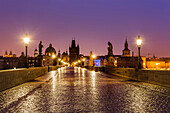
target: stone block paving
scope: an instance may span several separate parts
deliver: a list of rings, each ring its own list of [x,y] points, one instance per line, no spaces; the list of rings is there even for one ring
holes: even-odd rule
[[[33,113],[52,112],[56,113],[61,112],[108,112],[106,113],[113,112],[138,112],[142,113],[147,112],[170,112],[170,107],[169,103],[170,97],[170,88],[141,82],[130,81],[127,79],[122,78],[105,74],[100,72],[89,71],[85,69],[76,67],[75,68],[69,67],[64,67],[54,71],[53,71],[35,80],[4,91],[0,92],[0,112],[14,112]]]

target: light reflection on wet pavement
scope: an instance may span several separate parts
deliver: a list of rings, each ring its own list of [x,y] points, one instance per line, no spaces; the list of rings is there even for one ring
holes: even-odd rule
[[[64,67],[54,71],[50,72],[44,76],[39,78],[34,81],[31,81],[13,88],[0,92],[0,112],[26,112],[31,113],[54,112],[143,112],[170,112],[170,107],[169,102],[170,98],[170,88],[155,85],[146,83],[129,81],[126,79],[114,76],[109,75],[99,72],[89,71],[85,69],[81,68]]]

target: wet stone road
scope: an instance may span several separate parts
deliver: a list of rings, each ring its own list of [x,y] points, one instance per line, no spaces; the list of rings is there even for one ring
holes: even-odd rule
[[[0,92],[0,112],[22,112],[31,113],[54,112],[108,112],[106,113],[113,112],[142,112],[140,113],[149,112],[170,112],[170,106],[169,102],[170,98],[170,89],[168,88],[146,83],[131,81],[127,79],[122,78],[105,74],[100,72],[89,71],[85,69],[76,67],[74,68],[68,67],[64,67],[54,71],[52,71],[37,79],[23,84],[7,90]]]

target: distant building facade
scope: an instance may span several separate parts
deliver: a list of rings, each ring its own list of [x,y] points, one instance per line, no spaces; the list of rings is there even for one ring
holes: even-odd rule
[[[65,52],[63,52],[62,55],[62,60],[65,62],[69,62],[69,56],[67,51]]]
[[[85,64],[87,66],[92,66],[92,64],[93,62],[93,66],[109,66],[123,68],[137,68],[138,64],[138,56],[134,56],[133,53],[131,57],[130,53],[130,49],[128,47],[128,43],[127,39],[125,40],[124,49],[122,51],[122,55],[114,55],[113,53],[113,49],[112,51],[113,47],[112,45],[109,41],[108,44],[108,55],[102,56],[96,56],[96,58],[92,61],[91,58],[91,53],[90,56],[85,56],[86,59]],[[143,57],[142,55],[140,62],[143,68],[147,67],[146,66],[146,57]]]
[[[165,69],[170,70],[170,58],[158,58],[155,57],[151,58],[147,58],[146,68],[149,69],[163,69],[161,70]]]

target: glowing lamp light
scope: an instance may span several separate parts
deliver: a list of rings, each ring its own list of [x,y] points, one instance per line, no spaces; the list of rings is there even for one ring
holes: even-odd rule
[[[85,61],[85,58],[83,58],[83,61]]]
[[[96,58],[96,55],[92,55],[92,58]]]
[[[82,61],[79,60],[78,62],[80,63]]]
[[[157,67],[160,63],[156,63]]]
[[[78,62],[73,63],[76,65],[77,63]]]
[[[58,60],[59,61],[61,61],[60,57]]]
[[[52,55],[52,58],[55,58],[56,56],[57,55]]]
[[[26,35],[24,39],[24,43],[26,44],[29,44],[30,39],[29,38],[27,34]]]
[[[142,40],[139,35],[138,38],[136,41],[138,46],[140,47],[142,44]]]
[[[24,42],[25,44],[29,44],[29,38],[27,36],[25,39],[24,37]]]

